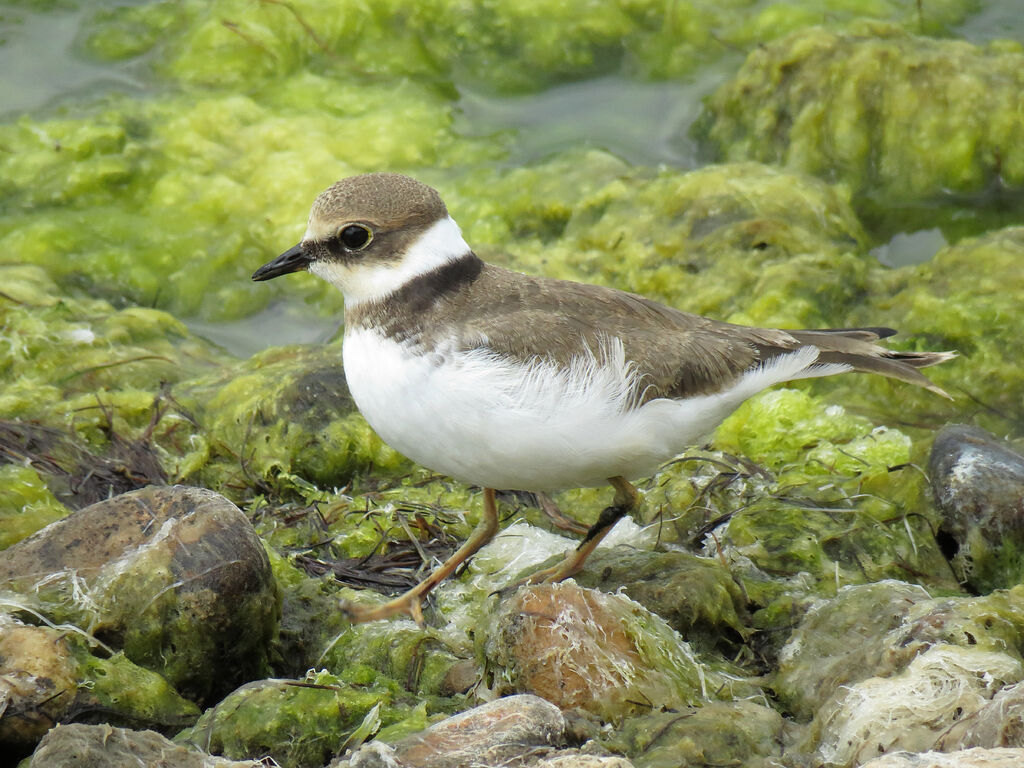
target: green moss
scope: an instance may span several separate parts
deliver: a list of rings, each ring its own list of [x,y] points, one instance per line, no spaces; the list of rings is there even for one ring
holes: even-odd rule
[[[36,470],[29,466],[8,464],[0,466],[0,551],[68,514],[68,509],[56,499]]]

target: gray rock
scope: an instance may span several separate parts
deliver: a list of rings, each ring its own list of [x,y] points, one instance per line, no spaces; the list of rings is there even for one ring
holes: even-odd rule
[[[489,702],[448,718],[389,747],[374,742],[364,745],[355,753],[331,764],[333,768],[380,768],[401,766],[411,768],[461,768],[480,765],[525,766],[532,760],[551,753],[565,743],[566,721],[558,707],[534,695],[515,695]]]
[[[943,515],[941,533],[945,536],[944,547],[961,582],[968,584],[980,594],[1019,584],[1024,576],[1024,457],[985,431],[972,426],[954,425],[941,430],[934,441],[929,461],[929,476],[937,503]]]
[[[264,764],[258,761],[234,761],[212,756],[177,745],[154,731],[137,731],[105,725],[86,725],[75,724],[54,727],[41,741],[28,763],[29,768],[261,768]]]
[[[978,748],[947,753],[935,752],[914,753],[906,752],[897,752],[881,756],[861,764],[860,768],[1020,768],[1024,763],[1024,749],[999,748],[995,749],[984,749]]]

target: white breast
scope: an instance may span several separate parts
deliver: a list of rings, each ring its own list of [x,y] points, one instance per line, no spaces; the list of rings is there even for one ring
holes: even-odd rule
[[[346,374],[352,397],[370,424],[389,445],[425,467],[466,482],[492,488],[546,491],[605,484],[608,476],[643,477],[709,432],[744,399],[770,385],[796,377],[812,368],[818,352],[812,346],[782,357],[745,375],[728,392],[679,400],[655,399],[638,408],[630,408],[630,392],[636,373],[625,359],[621,342],[614,338],[591,355],[581,357],[566,369],[540,360],[527,364],[509,361],[483,350],[419,354],[368,329],[346,332],[343,355]]]

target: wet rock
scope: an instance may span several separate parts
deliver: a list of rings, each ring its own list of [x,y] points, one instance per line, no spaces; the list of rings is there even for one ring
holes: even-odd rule
[[[451,717],[390,745],[377,741],[370,742],[331,764],[331,768],[457,768],[498,765],[513,768],[631,768],[632,763],[623,757],[610,755],[600,745],[591,741],[578,748],[563,747],[568,735],[566,720],[558,708],[536,696],[524,694],[511,696],[486,703]]]
[[[243,685],[202,715],[194,727],[179,734],[175,741],[194,746],[208,752],[236,759],[257,758],[269,755],[281,765],[292,768],[322,766],[349,743],[362,741],[379,728],[393,725],[411,714],[411,707],[393,704],[391,689],[369,685],[354,685],[322,670],[301,680],[265,679]]]
[[[67,646],[60,641],[59,633],[48,628],[26,626],[0,614],[0,714],[0,743],[16,750],[31,748],[54,723],[67,713],[70,696],[76,688],[76,665]]]
[[[549,753],[565,742],[566,722],[558,707],[534,695],[518,695],[492,701],[455,715],[392,745],[386,752],[400,765],[418,768],[456,768],[473,765],[525,765],[530,757]],[[379,746],[365,745],[359,752],[335,764],[339,768],[343,766],[369,766],[384,756]]]
[[[83,720],[98,716],[112,722],[126,722],[138,727],[179,728],[194,721],[200,712],[193,703],[181,697],[157,674],[134,665],[121,654],[100,658],[92,655],[86,638],[69,630],[26,625],[4,614],[0,614],[0,749],[18,754],[27,754],[54,724],[75,719]]]
[[[988,749],[977,748],[947,753],[935,752],[914,753],[906,752],[897,752],[881,756],[862,764],[860,768],[1018,768],[1024,764],[1024,749],[1010,749],[1006,748]]]
[[[278,615],[278,595],[265,550],[244,514],[236,506],[215,492],[196,488],[152,486],[85,507],[8,549],[0,565],[0,587],[21,593],[34,609],[55,623],[68,622],[79,626],[135,663],[159,673],[184,694],[198,700],[224,692],[263,671]]]
[[[720,561],[679,552],[654,552],[632,551],[618,548],[613,551],[598,549],[588,560],[585,570],[575,578],[582,586],[611,591],[621,588],[624,593],[664,619],[676,630],[685,634],[691,643],[699,636],[710,644],[720,641],[724,631],[734,637],[744,634],[744,630],[740,615],[744,610],[744,593]]]
[[[1024,580],[1024,457],[986,431],[972,426],[954,425],[943,429],[935,438],[929,461],[929,475],[937,503],[943,514],[942,530],[947,538],[947,549],[959,578],[979,593],[987,593],[994,589],[1013,586]]]
[[[172,766],[176,768],[260,768],[265,764],[258,761],[234,761],[212,756],[177,745],[154,731],[139,731],[102,725],[73,725],[56,726],[42,740],[28,763],[26,768],[138,768],[142,766]]]
[[[497,667],[495,685],[499,692],[535,693],[565,710],[578,706],[611,722],[652,707],[683,707],[714,698],[726,699],[755,693],[757,689],[733,670],[717,670],[699,660],[686,643],[661,619],[626,597],[581,588],[572,581],[523,588],[510,598],[494,621],[495,630],[487,642],[487,653]]]
[[[922,751],[935,748],[943,734],[962,719],[971,717],[983,709],[1001,688],[1024,678],[1024,666],[1019,659],[1004,653],[937,644],[914,658],[904,670],[889,677],[873,677],[843,688],[821,707],[811,725],[809,736],[812,743],[816,742],[816,755],[823,764],[846,767],[855,766],[879,755],[897,750]]]
[[[937,744],[938,748],[948,751],[978,747],[992,748],[997,747],[1024,747],[1024,684],[1017,683],[1006,687],[997,693],[993,699],[971,716],[963,719],[947,731]]]
[[[780,758],[782,751],[784,724],[782,716],[768,707],[750,700],[731,702],[711,702],[700,707],[671,712],[656,712],[630,719],[612,737],[600,737],[602,744],[616,752],[623,752],[645,768],[677,768],[681,766],[749,766],[761,758]]]
[[[841,686],[891,671],[886,655],[891,645],[886,634],[900,626],[915,604],[931,599],[923,587],[894,581],[885,581],[874,584],[853,586],[841,589],[836,597],[818,604],[810,610],[782,649],[773,687],[784,705],[800,717],[810,718]]]

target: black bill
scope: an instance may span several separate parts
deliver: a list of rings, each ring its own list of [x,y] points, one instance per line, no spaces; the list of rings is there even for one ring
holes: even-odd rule
[[[311,259],[304,251],[301,243],[289,249],[273,260],[262,266],[251,276],[254,281],[262,281],[272,279],[290,273],[307,269]]]

